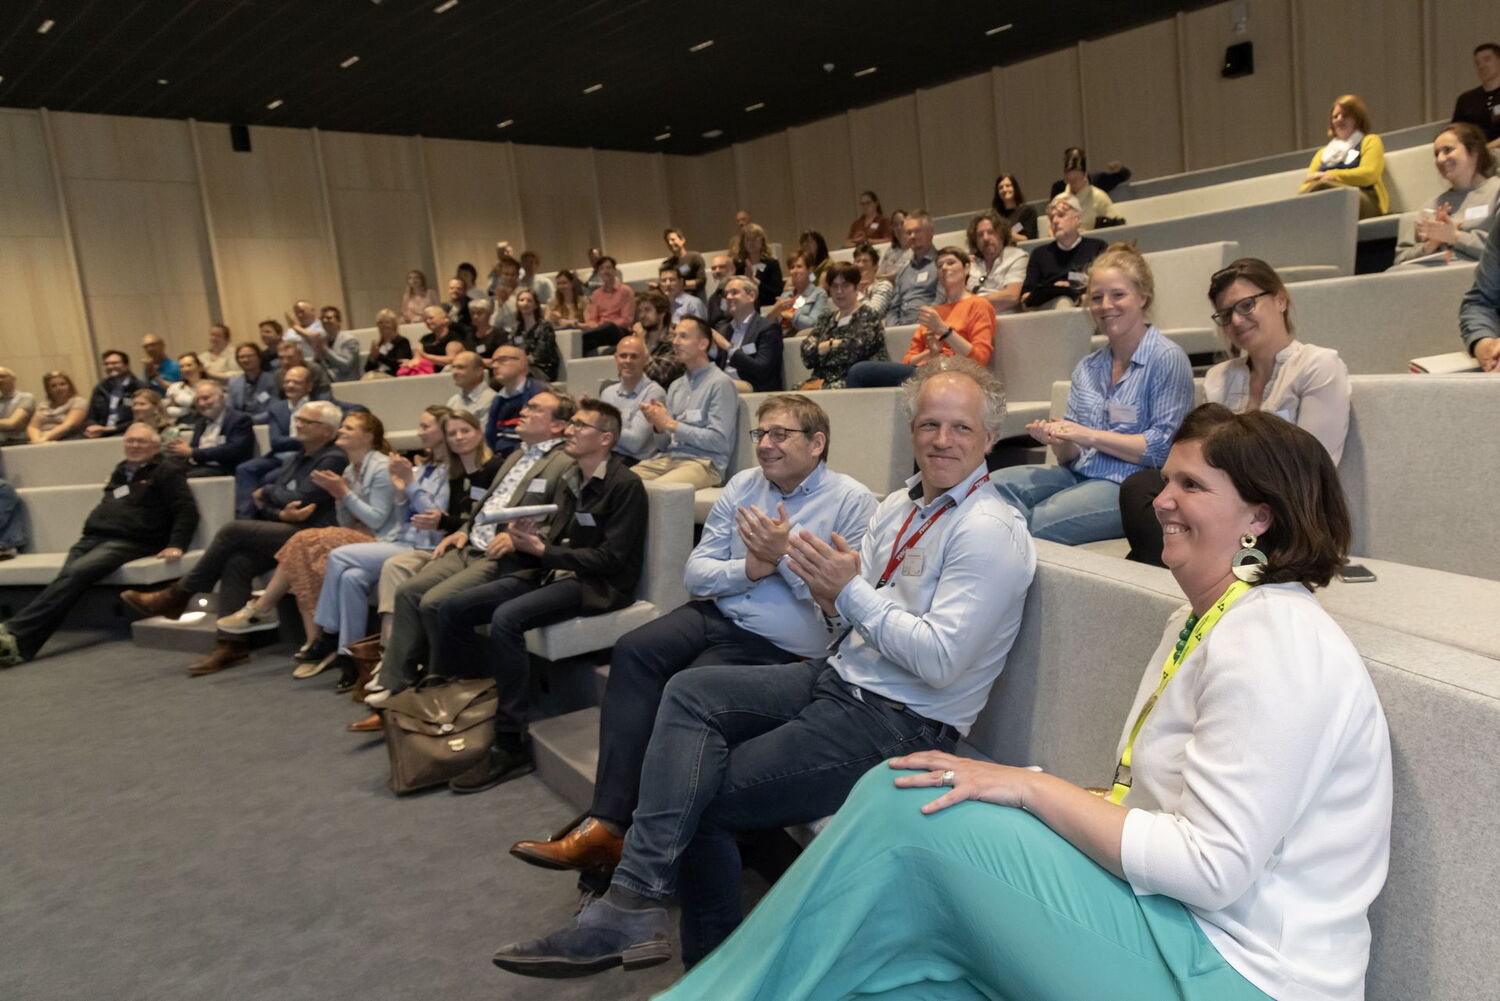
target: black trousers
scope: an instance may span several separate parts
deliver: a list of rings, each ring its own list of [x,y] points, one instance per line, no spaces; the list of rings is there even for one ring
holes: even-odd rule
[[[241,609],[249,600],[254,578],[275,568],[275,553],[301,526],[287,523],[246,520],[235,520],[219,529],[195,569],[178,583],[182,589],[194,594],[210,592],[218,584],[220,612],[226,615]]]
[[[72,607],[87,589],[129,561],[155,554],[161,547],[142,542],[85,534],[71,548],[57,577],[24,608],[9,620],[6,627],[17,638],[20,655],[31,660],[61,624]]]
[[[581,339],[583,355],[587,357],[594,354],[599,348],[607,346],[612,348],[621,339],[630,332],[626,327],[610,322],[583,330]]]
[[[1127,559],[1155,566],[1162,566],[1163,533],[1154,513],[1153,502],[1163,489],[1161,470],[1147,469],[1128,476],[1121,484],[1119,498],[1120,509],[1125,535],[1131,546]]]
[[[799,659],[762,636],[744,630],[725,617],[712,600],[694,600],[626,635],[615,645],[601,713],[600,747],[591,815],[628,827],[639,796],[641,769],[666,684],[674,676],[691,667],[709,665],[765,665],[782,664]]]

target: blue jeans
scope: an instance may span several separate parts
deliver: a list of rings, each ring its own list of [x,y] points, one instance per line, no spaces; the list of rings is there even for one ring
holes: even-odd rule
[[[683,959],[690,967],[730,934],[740,921],[740,856],[734,833],[811,822],[835,812],[863,773],[880,760],[925,749],[954,750],[952,731],[895,706],[860,696],[821,660],[770,666],[719,666],[692,668],[668,682],[642,770],[640,797],[613,882],[642,896],[663,899],[677,891],[682,904]]]
[[[23,508],[14,487],[5,480],[0,479],[0,547],[23,548],[29,540]]]
[[[1123,528],[1119,508],[1119,484],[1109,480],[1082,477],[1063,466],[1034,465],[1011,466],[993,473],[991,480],[1002,498],[1026,518],[1030,532],[1034,538],[1072,545],[1123,537]]]
[[[845,382],[846,388],[892,387],[902,385],[916,370],[915,366],[895,362],[863,361],[855,364],[849,368]]]
[[[408,551],[411,547],[397,543],[371,542],[341,546],[329,555],[314,620],[325,632],[338,637],[341,651],[366,636],[371,592],[379,580],[382,566],[387,559]]]

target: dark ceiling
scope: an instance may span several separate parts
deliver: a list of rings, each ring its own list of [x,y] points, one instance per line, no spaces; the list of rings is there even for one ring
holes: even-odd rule
[[[918,0],[708,2],[695,4],[657,0],[576,0],[572,3],[459,0],[412,0],[4,0],[0,13],[0,106],[397,134],[696,154],[1005,64],[1205,5],[1204,0],[1072,0],[1064,8],[1037,0],[1003,3],[950,0],[933,8]],[[48,18],[56,22],[44,35],[37,30]]]

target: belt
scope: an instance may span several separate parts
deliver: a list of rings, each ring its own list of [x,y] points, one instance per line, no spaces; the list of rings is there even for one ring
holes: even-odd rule
[[[919,714],[903,703],[848,682],[843,682],[853,697],[867,703],[879,705],[910,716],[927,725],[940,737],[944,737],[956,743],[962,736],[954,726]]]

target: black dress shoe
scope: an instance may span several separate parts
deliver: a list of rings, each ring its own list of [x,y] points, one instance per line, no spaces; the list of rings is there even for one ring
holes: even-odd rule
[[[491,747],[485,757],[473,768],[449,781],[450,791],[462,794],[480,792],[535,771],[535,765],[529,750]]]
[[[322,633],[318,638],[307,642],[294,653],[294,661],[300,663],[321,661],[338,650],[338,641],[337,637],[328,633]]]
[[[339,679],[334,691],[341,694],[350,692],[358,682],[359,671],[357,662],[351,657],[345,654],[340,654],[335,658],[330,666],[338,667],[340,671]]]

